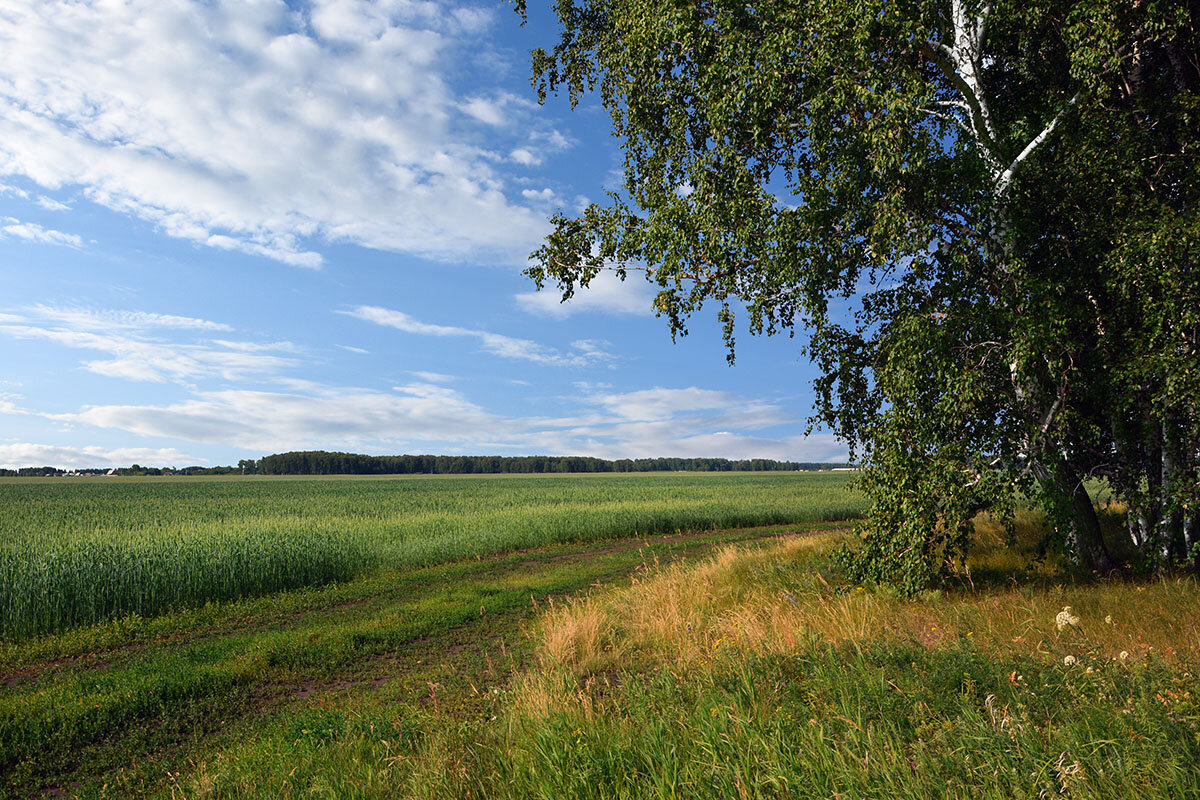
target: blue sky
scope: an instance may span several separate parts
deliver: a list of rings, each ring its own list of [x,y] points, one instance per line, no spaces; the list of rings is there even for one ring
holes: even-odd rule
[[[0,466],[214,465],[291,449],[332,449],[371,453],[582,454],[604,457],[711,456],[823,460],[844,459],[845,451],[829,434],[803,435],[811,400],[811,367],[800,358],[798,339],[740,337],[737,366],[726,366],[714,310],[702,312],[676,344],[651,310],[652,288],[642,280],[603,279],[564,307],[553,292],[538,294],[520,273],[556,208],[572,212],[619,182],[619,153],[603,109],[588,103],[572,112],[561,98],[539,108],[528,82],[528,51],[554,39],[546,6],[531,2],[531,23],[522,29],[510,6],[499,3],[332,0],[287,4],[273,0],[0,1],[0,354]]]

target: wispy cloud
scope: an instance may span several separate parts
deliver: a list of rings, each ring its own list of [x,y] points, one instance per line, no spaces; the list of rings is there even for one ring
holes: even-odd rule
[[[360,306],[351,310],[336,312],[384,326],[414,334],[441,337],[465,337],[477,339],[485,351],[501,357],[524,360],[551,366],[580,366],[611,361],[615,356],[602,350],[599,343],[589,340],[579,340],[572,343],[572,349],[565,353],[531,340],[511,337],[482,330],[426,323],[419,320],[404,312],[375,306]]]
[[[320,267],[323,242],[348,242],[442,259],[521,261],[545,229],[544,219],[507,185],[506,154],[521,147],[532,164],[570,143],[555,130],[541,131],[529,117],[531,104],[505,92],[475,88],[465,97],[454,88],[455,75],[489,48],[494,12],[442,2],[317,0],[296,6],[278,2],[163,3],[156,0],[104,3],[42,0],[7,4],[0,21],[0,174],[19,175],[46,189],[71,188],[90,201],[150,221],[167,234],[216,248],[249,252],[301,267]],[[46,53],[70,53],[70,58],[47,58]]]
[[[228,324],[192,317],[123,310],[98,309],[76,306],[56,306],[45,304],[38,304],[25,309],[24,313],[29,317],[55,323],[74,330],[86,330],[110,332],[123,330],[179,329],[228,332],[234,329]]]
[[[457,376],[448,374],[426,371],[418,371],[410,371],[415,376],[426,382],[435,384],[451,382],[457,380]]]
[[[82,249],[84,242],[80,236],[46,228],[36,223],[24,222],[12,217],[0,218],[0,238],[16,238],[36,243],[64,246],[76,249]]]
[[[278,352],[296,353],[297,348],[289,342],[256,343],[223,339],[180,342],[163,339],[163,334],[184,331],[231,331],[231,326],[202,319],[137,311],[120,311],[38,305],[25,310],[20,314],[6,314],[0,321],[0,334],[21,339],[40,339],[68,347],[108,354],[111,358],[83,361],[82,366],[93,373],[136,381],[189,381],[204,377],[217,377],[229,380],[273,373],[294,364],[294,359],[274,354]]]
[[[35,202],[44,209],[52,211],[66,211],[71,209],[71,205],[43,195],[37,197]]]

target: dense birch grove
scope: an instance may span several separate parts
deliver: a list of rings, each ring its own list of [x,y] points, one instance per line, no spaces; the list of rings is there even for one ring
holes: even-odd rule
[[[559,213],[528,274],[569,296],[605,269],[657,284],[656,310],[676,336],[705,305],[714,306],[733,360],[736,332],[795,335],[820,370],[813,421],[845,438],[865,465],[862,484],[873,498],[861,547],[847,561],[862,577],[895,580],[911,591],[937,581],[962,561],[978,511],[1010,518],[1017,504],[1031,500],[1048,511],[1058,544],[1085,569],[1107,572],[1134,560],[1147,567],[1200,563],[1200,161],[1200,2],[1101,0],[1011,2],[828,0],[752,3],[717,0],[558,0],[558,44],[533,53],[533,82],[543,101],[562,93],[574,104],[593,93],[605,104],[624,152],[624,188],[574,217]],[[1115,500],[1104,512],[1124,515],[1121,538],[1105,537],[1093,492],[1100,486]]]

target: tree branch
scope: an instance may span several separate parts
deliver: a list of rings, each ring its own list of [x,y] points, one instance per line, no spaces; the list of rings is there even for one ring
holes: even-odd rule
[[[1017,169],[1052,133],[1068,109],[1073,106],[1081,95],[1077,91],[1065,107],[1060,110],[1043,129],[1040,133],[1027,143],[1023,149],[1010,164],[997,178],[994,185],[995,194],[999,197],[1005,196],[1011,185],[1012,180]]]

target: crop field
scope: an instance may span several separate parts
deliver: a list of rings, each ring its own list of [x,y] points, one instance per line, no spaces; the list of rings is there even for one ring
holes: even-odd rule
[[[541,545],[681,531],[854,518],[861,511],[861,500],[846,491],[847,474],[692,473],[664,475],[638,475],[282,478],[14,479],[0,481],[0,639],[15,640],[132,615],[149,617],[169,610],[345,581],[383,569],[422,566]]]

